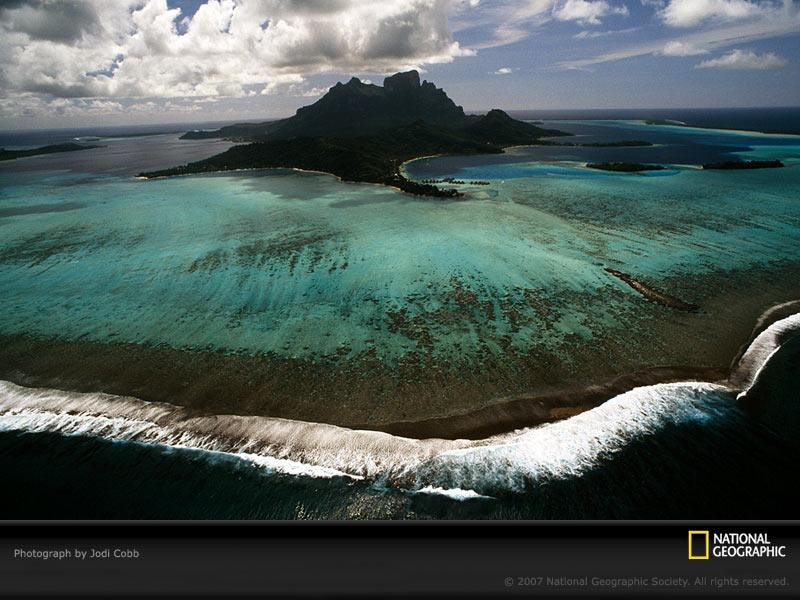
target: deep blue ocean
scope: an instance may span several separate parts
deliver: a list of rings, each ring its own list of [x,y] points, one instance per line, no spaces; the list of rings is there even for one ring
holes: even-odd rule
[[[86,126],[77,128],[40,129],[28,130],[10,130],[0,131],[0,148],[11,149],[23,149],[39,147],[44,145],[74,142],[98,143],[98,139],[116,139],[122,137],[133,137],[175,133],[182,134],[191,129],[215,129],[234,123],[231,121],[215,121],[188,124],[184,123],[168,124]]]
[[[549,120],[591,119],[614,120],[671,120],[690,126],[714,129],[732,129],[768,133],[781,133],[800,134],[800,107],[772,107],[762,108],[694,109],[690,108],[670,109],[614,109],[570,110],[543,110],[509,111],[515,118]]]

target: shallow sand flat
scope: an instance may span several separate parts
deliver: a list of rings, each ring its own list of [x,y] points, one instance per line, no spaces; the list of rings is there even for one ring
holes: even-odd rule
[[[413,437],[475,437],[567,417],[631,388],[657,382],[692,380],[713,381],[727,377],[729,365],[743,344],[748,342],[757,319],[768,307],[800,297],[800,266],[743,273],[722,273],[694,279],[690,288],[685,281],[662,281],[663,288],[695,293],[703,308],[699,313],[682,313],[639,299],[637,316],[592,344],[579,344],[565,349],[572,360],[563,362],[547,354],[487,356],[483,363],[459,366],[433,360],[404,363],[391,369],[367,357],[335,363],[318,363],[267,356],[191,351],[141,345],[69,341],[4,335],[0,347],[0,378],[21,384],[84,391],[99,391],[173,403],[207,413],[275,416],[301,420],[377,429]]]

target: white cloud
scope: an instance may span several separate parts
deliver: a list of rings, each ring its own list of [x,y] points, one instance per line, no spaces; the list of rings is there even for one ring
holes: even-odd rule
[[[0,119],[18,119],[22,117],[41,119],[46,118],[95,119],[114,116],[115,120],[122,115],[129,117],[135,114],[145,114],[149,117],[158,114],[179,116],[183,114],[203,111],[206,106],[215,102],[215,98],[197,98],[182,100],[168,100],[160,99],[144,100],[69,98],[47,98],[32,94],[23,94],[10,98],[0,98]]]
[[[294,91],[295,95],[303,97],[319,97],[325,94],[331,88],[320,86],[315,87]]]
[[[453,29],[457,32],[471,31],[486,35],[482,41],[471,44],[469,48],[477,50],[504,46],[516,43],[534,35],[543,26],[555,20],[568,21],[576,21],[583,26],[601,22],[601,18],[610,15],[628,15],[628,8],[623,5],[613,5],[605,0],[495,0],[482,6],[480,13],[476,14],[466,10],[457,11],[453,20]],[[462,1],[460,5],[463,8],[472,7],[469,3]],[[491,33],[487,36],[484,32],[487,28]]]
[[[387,72],[452,61],[456,57],[473,54],[453,40],[447,17],[461,4],[460,0],[384,0],[379,3],[363,0],[206,0],[190,18],[167,6],[166,0],[17,0],[0,3],[0,97],[37,110],[49,106],[47,98],[130,98],[243,97],[259,91],[268,95],[302,83],[310,75],[329,72]]]
[[[655,39],[616,48],[610,51],[590,57],[562,61],[556,65],[560,68],[573,69],[583,69],[594,65],[648,55],[664,55],[679,56],[691,52],[701,53],[715,51],[732,46],[764,39],[797,34],[800,30],[800,2],[786,0],[782,3],[774,2],[766,2],[759,4],[760,12],[752,19],[726,24],[712,23],[684,35],[678,40],[667,38]],[[706,0],[697,0],[699,5]]]
[[[493,74],[500,75],[512,74],[512,69],[508,67],[499,67]]]
[[[747,50],[735,49],[718,58],[706,60],[696,65],[696,68],[713,68],[737,70],[767,70],[781,68],[789,62],[784,58],[771,52],[760,54]]]
[[[582,25],[597,25],[601,23],[601,19],[610,15],[627,15],[630,13],[625,5],[613,6],[604,0],[565,0],[565,1],[555,5],[553,9],[553,15],[555,19],[563,21],[576,21]]]
[[[721,21],[731,21],[748,19],[762,16],[767,12],[773,11],[778,5],[772,2],[759,3],[749,0],[670,0],[659,13],[663,21],[668,25],[675,27],[693,27],[710,20]]]
[[[474,43],[469,47],[476,50],[499,47],[516,43],[528,37],[539,27],[552,19],[552,10],[557,0],[497,0],[482,7],[478,15],[474,11],[462,10],[457,12],[453,21],[453,29],[457,32],[463,32],[469,30],[482,30],[486,28],[491,29],[491,35],[483,41]],[[471,4],[461,3],[462,8],[473,8]]]
[[[689,56],[693,56],[701,54],[706,54],[708,51],[691,43],[678,40],[672,40],[665,44],[661,54],[668,56],[684,57]]]
[[[591,39],[610,36],[619,35],[630,33],[639,29],[638,27],[631,27],[631,28],[612,30],[599,31],[597,30],[583,30],[573,36],[576,39]]]

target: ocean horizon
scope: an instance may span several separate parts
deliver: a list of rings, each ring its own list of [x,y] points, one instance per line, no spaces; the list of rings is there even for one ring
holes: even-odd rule
[[[582,120],[653,119],[674,119],[698,127],[747,130],[774,133],[800,134],[800,106],[697,108],[688,107],[676,108],[596,108],[574,109],[508,109],[508,113],[517,118],[525,120],[548,120],[552,121],[576,119]],[[210,130],[237,123],[255,123],[273,121],[287,117],[283,116],[241,119],[186,121],[179,122],[87,125],[79,127],[45,127],[30,129],[0,129],[0,148],[14,149],[61,143],[92,136],[111,137],[133,135],[152,135],[193,130]],[[481,114],[490,109],[467,110],[467,114]]]

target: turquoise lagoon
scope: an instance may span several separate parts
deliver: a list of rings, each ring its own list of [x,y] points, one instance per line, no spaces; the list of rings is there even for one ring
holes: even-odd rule
[[[405,165],[409,176],[488,180],[489,186],[461,186],[465,198],[453,201],[414,197],[380,186],[343,183],[329,176],[281,169],[144,181],[132,177],[132,169],[89,171],[91,149],[76,167],[73,157],[54,156],[0,166],[0,335],[71,341],[122,343],[311,361],[375,359],[386,369],[412,356],[441,369],[478,368],[489,357],[499,364],[521,356],[554,357],[567,370],[581,371],[588,356],[611,372],[691,360],[692,329],[718,318],[704,301],[714,296],[720,276],[793,267],[800,259],[800,160],[798,138],[647,125],[631,122],[552,122],[547,126],[575,129],[575,141],[646,138],[658,144],[651,148],[516,148],[501,156],[427,158]],[[750,157],[780,157],[785,169],[732,172],[699,170],[684,159],[720,155],[732,147]],[[699,315],[688,315],[646,302],[638,293],[603,270],[610,266],[702,306]],[[598,157],[647,160],[667,148],[675,155],[674,166],[662,173],[639,175],[598,172],[580,166]],[[122,157],[128,146],[141,155],[153,139],[118,141]],[[652,341],[673,328],[684,342]],[[744,278],[730,285],[744,297],[751,293]],[[785,282],[786,295],[796,288],[795,282]]]
[[[515,148],[500,156],[427,158],[405,165],[409,176],[487,180],[489,185],[463,185],[460,201],[417,198],[383,187],[342,183],[326,175],[276,169],[141,182],[134,173],[218,152],[225,144],[180,142],[175,135],[104,142],[111,148],[0,163],[0,371],[0,419],[0,476],[15,493],[0,496],[0,514],[8,518],[458,519],[787,518],[797,508],[791,474],[799,457],[795,430],[797,336],[774,354],[765,379],[771,392],[764,417],[744,411],[733,390],[701,381],[638,387],[579,415],[537,428],[518,422],[495,437],[476,440],[417,440],[308,422],[276,421],[269,416],[362,423],[377,427],[405,415],[416,420],[487,406],[504,394],[553,384],[592,383],[603,377],[653,365],[726,366],[761,312],[771,305],[800,297],[800,162],[798,138],[642,125],[636,122],[547,123],[576,133],[575,142],[646,138],[658,145],[647,148]],[[252,408],[207,403],[198,411],[100,393],[117,367],[87,372],[87,381],[36,379],[44,354],[49,375],[65,366],[115,358],[101,348],[167,349],[158,360],[185,354],[203,377],[220,378],[237,394],[246,390],[253,366],[334,364],[340,394],[311,395],[306,404],[242,419]],[[627,272],[650,285],[701,306],[694,314],[652,304],[603,268]],[[733,155],[781,159],[786,169],[733,172],[701,171],[698,163]],[[367,388],[343,366],[359,365],[367,378],[391,371],[411,361],[421,365],[407,387]],[[597,172],[581,166],[596,159],[668,163],[667,172],[643,175]],[[187,375],[167,359],[132,372],[160,383]],[[287,405],[303,389],[278,382],[270,392]],[[120,394],[154,399],[123,376]],[[311,378],[324,371],[284,369],[278,377]],[[209,365],[230,366],[230,374],[201,371]],[[389,407],[383,412],[352,409],[357,404]],[[309,403],[330,405],[327,412],[310,410]],[[203,362],[210,354],[226,357],[222,363]],[[506,386],[492,385],[501,368]]]

